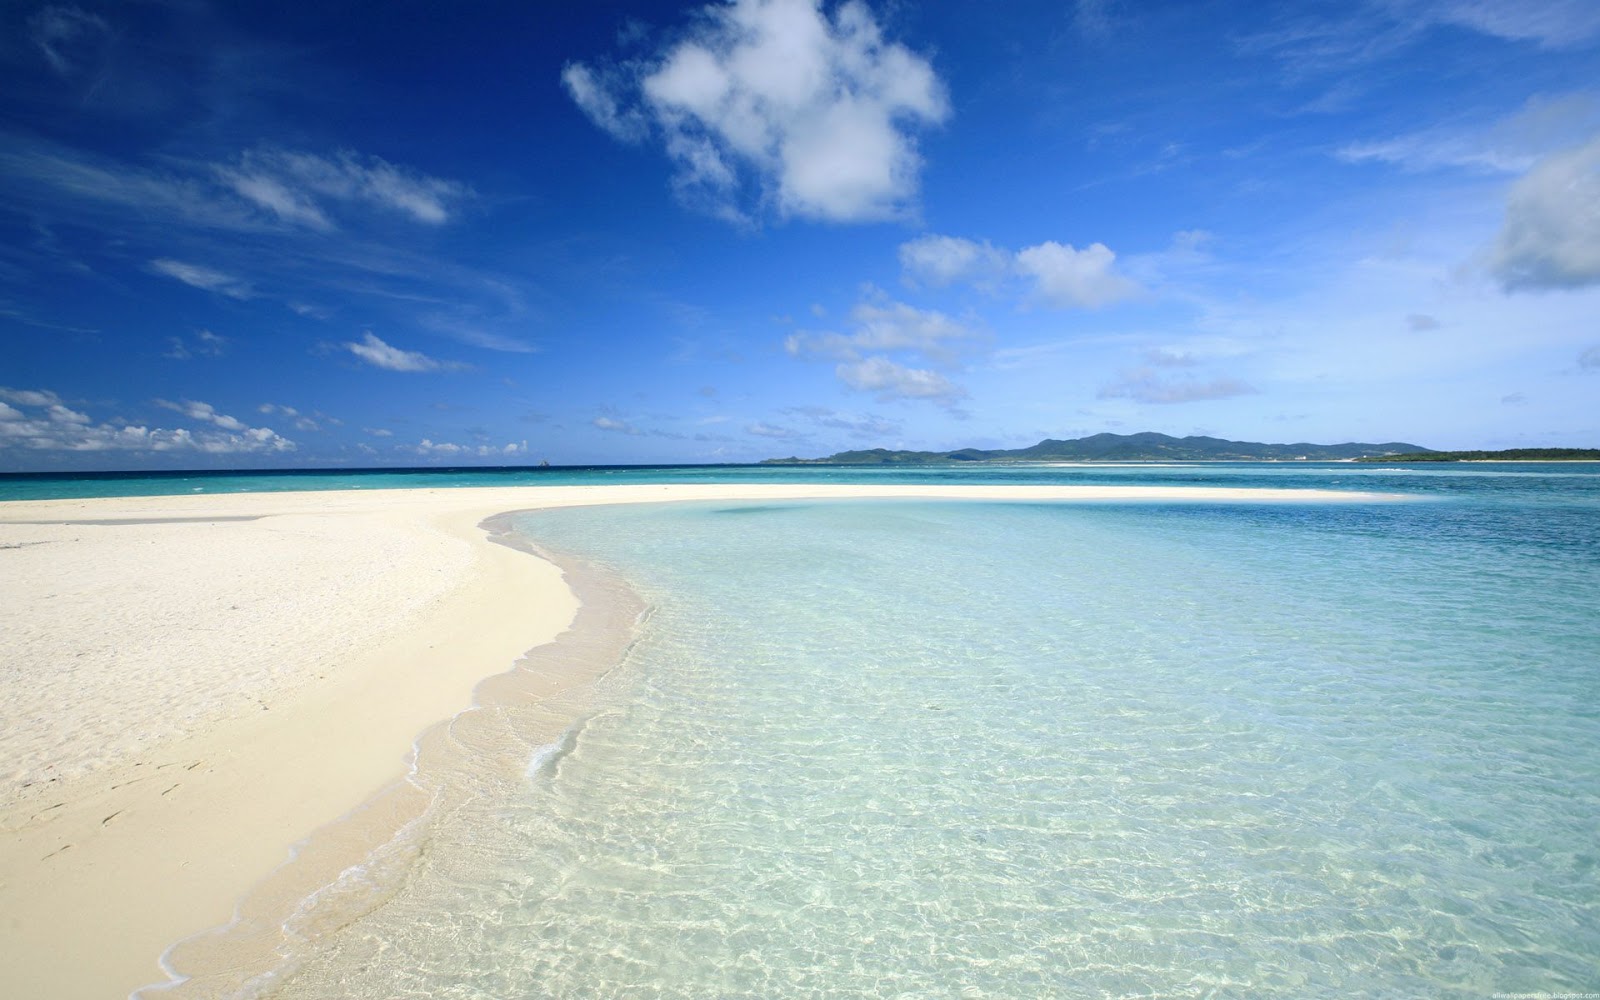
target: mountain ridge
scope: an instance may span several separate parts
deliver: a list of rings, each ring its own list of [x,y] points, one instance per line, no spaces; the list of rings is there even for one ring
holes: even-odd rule
[[[875,449],[842,451],[823,458],[777,458],[764,460],[761,464],[786,465],[813,464],[885,465],[918,465],[922,464],[1057,461],[1342,461],[1407,453],[1424,455],[1434,450],[1403,442],[1371,443],[1351,442],[1329,445],[1300,442],[1283,444],[1235,441],[1199,435],[1180,438],[1152,431],[1125,435],[1106,432],[1076,439],[1045,439],[1033,446],[1016,449],[958,449],[946,452]]]

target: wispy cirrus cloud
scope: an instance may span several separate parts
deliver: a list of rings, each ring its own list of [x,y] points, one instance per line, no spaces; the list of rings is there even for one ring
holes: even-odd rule
[[[462,183],[430,176],[377,158],[345,150],[329,155],[267,147],[242,152],[234,164],[214,166],[217,178],[237,195],[281,222],[325,231],[337,228],[332,216],[334,206],[375,208],[428,225],[441,225],[451,220],[459,204],[469,198],[472,190]]]
[[[226,352],[227,339],[207,329],[200,329],[190,336],[173,336],[166,339],[168,347],[162,356],[175,360],[190,360],[197,357],[212,358],[219,358]]]
[[[827,13],[818,0],[736,0],[703,8],[690,30],[649,58],[594,66],[575,61],[564,68],[562,81],[572,99],[596,125],[620,140],[637,143],[655,135],[675,165],[674,187],[684,202],[730,220],[747,220],[770,211],[780,216],[847,222],[903,217],[912,210],[921,164],[915,131],[943,122],[949,111],[945,89],[928,59],[887,38],[869,8],[859,1],[844,4]]]
[[[61,76],[72,76],[82,71],[88,59],[89,52],[105,41],[112,29],[104,18],[71,5],[51,5],[38,10],[28,21],[29,39],[55,72]]]
[[[1243,53],[1269,55],[1279,59],[1291,79],[1343,72],[1400,55],[1439,28],[1464,29],[1512,43],[1529,43],[1548,50],[1583,48],[1600,35],[1600,8],[1587,0],[1520,0],[1514,4],[1489,0],[1379,0],[1373,3],[1336,5],[1319,8],[1290,5],[1260,29],[1236,40]]]
[[[759,421],[746,424],[744,429],[747,434],[775,440],[799,440],[807,437],[804,433],[792,428],[775,425]]]
[[[163,258],[150,261],[149,267],[152,271],[175,279],[190,286],[232,298],[241,300],[253,298],[256,293],[250,282],[232,275],[205,266]]]
[[[468,370],[470,366],[460,362],[436,359],[421,352],[402,349],[389,344],[368,330],[361,340],[341,343],[341,347],[362,361],[374,367],[397,372],[414,373]]]
[[[1414,173],[1451,168],[1489,174],[1522,174],[1534,166],[1543,157],[1579,144],[1600,129],[1600,101],[1593,92],[1532,96],[1515,112],[1488,123],[1437,126],[1385,138],[1357,141],[1341,147],[1335,155],[1351,163],[1386,163]]]
[[[843,430],[853,437],[863,439],[876,439],[901,433],[903,422],[869,414],[846,414],[824,407],[806,406],[786,408],[783,413],[806,418],[816,426],[834,430]]]
[[[1256,394],[1259,390],[1239,379],[1223,376],[1208,379],[1163,377],[1153,367],[1140,367],[1123,372],[1117,380],[1103,387],[1097,395],[1102,399],[1128,398],[1138,402],[1158,404],[1173,404],[1225,399]]]

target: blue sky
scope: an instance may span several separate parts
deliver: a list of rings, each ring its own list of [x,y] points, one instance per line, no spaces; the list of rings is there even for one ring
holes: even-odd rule
[[[1045,438],[1146,430],[1273,441],[1403,440],[1438,448],[1600,445],[1600,6],[1589,0],[1384,0],[1270,4],[1096,0],[930,5],[885,2],[256,4],[148,2],[8,3],[0,17],[0,470],[745,461],[863,447],[1021,447]]]

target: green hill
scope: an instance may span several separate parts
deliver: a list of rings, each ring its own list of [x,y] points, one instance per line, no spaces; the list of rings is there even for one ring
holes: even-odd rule
[[[823,458],[804,459],[795,457],[765,460],[765,464],[912,465],[975,462],[1120,461],[1129,462],[1172,461],[1338,461],[1367,458],[1380,459],[1399,454],[1432,454],[1431,450],[1400,442],[1376,444],[1352,443],[1325,445],[1307,443],[1273,444],[1235,441],[1201,436],[1178,438],[1158,433],[1146,432],[1127,435],[1104,433],[1072,440],[1046,439],[1031,447],[1007,450],[962,449],[948,452],[898,451],[879,449],[845,451]]]

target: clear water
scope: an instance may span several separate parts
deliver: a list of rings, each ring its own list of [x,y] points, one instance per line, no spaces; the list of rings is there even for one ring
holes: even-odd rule
[[[602,700],[561,743],[432,822],[420,860],[388,902],[303,955],[269,995],[290,998],[1441,996],[1600,989],[1600,499],[1575,471],[1390,474],[1420,482],[1421,502],[1324,506],[913,502],[702,504],[552,511],[522,516],[519,529],[546,545],[621,571],[655,609]]]
[[[947,465],[904,468],[863,466],[713,466],[252,471],[228,472],[30,474],[0,474],[0,500],[378,489],[705,483],[1035,484],[1218,486],[1413,492],[1428,495],[1455,495],[1465,486],[1478,495],[1548,499],[1554,482],[1567,494],[1600,500],[1600,463],[1518,463],[1388,466],[1361,463],[1287,463],[1103,464],[1080,466],[999,465]]]

